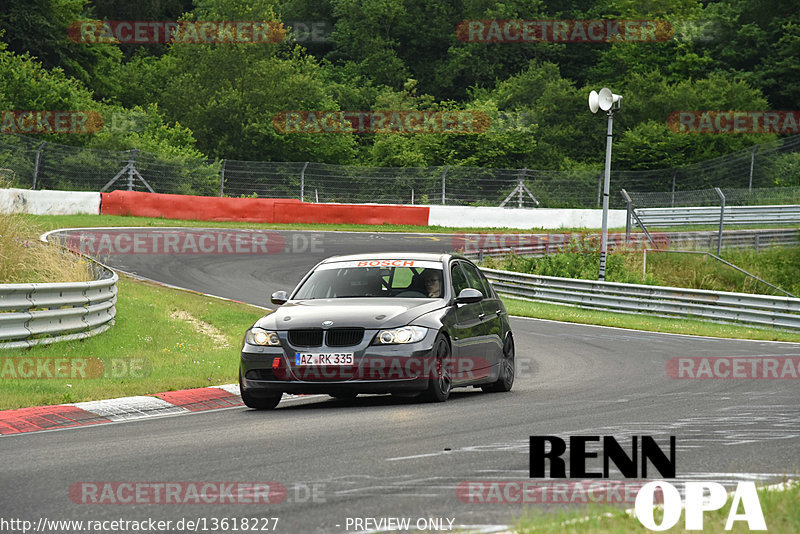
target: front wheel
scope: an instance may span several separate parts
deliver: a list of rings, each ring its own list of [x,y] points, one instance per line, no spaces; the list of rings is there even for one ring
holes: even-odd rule
[[[515,372],[515,351],[513,339],[509,334],[506,338],[503,349],[503,357],[500,363],[500,373],[497,381],[486,386],[482,386],[482,390],[486,392],[507,392],[511,390],[513,385]]]
[[[258,410],[270,410],[275,408],[280,402],[282,395],[280,392],[266,395],[262,395],[256,396],[246,391],[243,386],[243,383],[240,370],[239,379],[240,393],[243,402],[247,407]]]
[[[429,382],[428,388],[422,395],[422,399],[429,402],[445,402],[449,397],[452,384],[452,378],[450,373],[452,366],[450,345],[445,335],[439,334],[436,339],[432,353],[434,357],[432,375],[428,378]]]

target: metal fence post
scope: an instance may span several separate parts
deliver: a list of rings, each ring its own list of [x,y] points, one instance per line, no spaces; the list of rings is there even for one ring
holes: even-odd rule
[[[441,182],[442,193],[441,194],[441,204],[445,206],[446,200],[446,193],[445,195],[446,187],[446,176],[450,166],[446,165],[442,175]]]
[[[630,238],[632,222],[632,202],[626,190],[622,188],[621,193],[624,198],[626,202],[626,211],[627,209],[626,218],[626,235],[625,240],[626,244],[629,242]]]
[[[225,170],[225,161],[223,158],[221,166],[220,181],[220,197],[224,197],[224,192]]]
[[[603,185],[603,181],[604,175],[602,172],[599,176],[598,181],[597,202],[597,208],[600,208],[601,204]]]
[[[40,159],[41,152],[46,142],[42,142],[37,148],[35,160],[35,166],[33,175],[32,190],[36,190],[38,174],[39,169]]]
[[[643,248],[643,266],[642,277],[642,281],[645,281],[646,277],[647,254],[647,247]]]
[[[518,208],[522,209],[523,205],[523,177],[527,171],[527,167],[520,170],[518,177]]]
[[[304,198],[305,178],[305,172],[309,162],[305,162],[305,163],[301,171],[300,180],[300,198],[301,202],[304,202]]]
[[[749,181],[748,192],[752,192],[753,175],[754,167],[754,160],[755,150],[754,148],[751,152],[751,156],[749,174]]]
[[[134,167],[136,156],[139,150],[135,148],[131,150],[131,155],[129,159],[128,170],[128,191],[133,191],[133,180],[135,171]]]
[[[716,187],[714,188],[720,199],[721,203],[720,210],[719,228],[717,248],[717,255],[720,255],[723,236],[724,215],[725,205],[725,197],[720,188]]]
[[[675,194],[676,182],[677,170],[673,175],[672,185],[671,196],[671,207],[674,207],[675,203]]]

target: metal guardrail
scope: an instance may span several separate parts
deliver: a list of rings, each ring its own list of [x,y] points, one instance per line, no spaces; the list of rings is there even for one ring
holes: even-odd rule
[[[584,308],[656,315],[706,319],[718,322],[745,324],[786,329],[800,329],[800,299],[785,297],[655,286],[628,284],[543,276],[489,269],[482,269],[497,291],[503,295],[530,300],[572,305]]]
[[[111,327],[116,314],[116,303],[118,274],[99,265],[98,279],[90,282],[0,284],[0,348],[23,348],[36,345],[89,337],[100,333]]]
[[[638,208],[634,210],[643,224],[649,228],[688,225],[715,225],[720,223],[720,207],[669,207],[667,208]],[[724,206],[724,224],[771,224],[800,223],[800,205],[780,205],[776,206]]]
[[[725,231],[723,235],[722,246],[728,248],[754,248],[757,252],[762,248],[773,246],[795,246],[800,245],[800,229],[767,229],[765,230],[745,230]],[[718,232],[713,231],[706,232],[668,233],[670,248],[679,249],[694,249],[699,250],[716,248],[718,239]]]

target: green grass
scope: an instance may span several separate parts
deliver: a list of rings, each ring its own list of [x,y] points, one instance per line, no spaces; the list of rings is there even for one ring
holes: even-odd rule
[[[124,376],[80,379],[8,379],[9,373],[5,372],[0,380],[0,409],[5,409],[158,393],[164,391],[232,383],[236,381],[241,341],[246,329],[266,312],[249,305],[210,298],[196,293],[165,288],[154,284],[136,281],[123,276],[119,280],[116,325],[106,332],[85,340],[65,342],[19,350],[2,350],[0,360],[14,357],[39,358],[99,358],[106,373],[122,375],[120,364],[134,363],[134,373],[128,372]],[[226,346],[215,343],[211,337],[180,317],[172,317],[176,312],[188,315],[211,325],[220,331]]]
[[[39,283],[76,282],[93,280],[89,262],[68,252],[55,245],[41,243],[38,238],[37,229],[28,216],[20,214],[0,214],[0,283]]]
[[[626,534],[632,532],[648,532],[634,515],[629,515],[623,510],[606,506],[592,506],[551,515],[540,510],[529,510],[520,518],[515,526],[515,531],[521,534],[535,533],[550,534],[570,533],[579,534]],[[797,505],[800,500],[800,484],[795,483],[783,491],[763,489],[759,490],[759,500],[768,531],[772,533],[793,533],[800,532],[800,510]],[[705,512],[702,532],[713,533],[725,532],[740,533],[750,532],[745,521],[736,521],[731,531],[724,531],[732,501],[731,496],[720,510]],[[685,532],[685,511],[674,527],[663,532],[672,533]],[[660,522],[660,517],[656,514],[656,520]],[[739,512],[743,513],[740,505]]]
[[[36,223],[42,232],[59,228],[74,227],[129,226],[154,227],[175,227],[234,228],[292,230],[335,231],[380,232],[450,233],[576,233],[599,232],[599,229],[574,228],[545,229],[481,228],[402,225],[316,224],[281,224],[184,220],[106,215],[48,215],[46,216],[31,216],[31,220]],[[624,228],[609,230],[613,232],[624,232]]]
[[[726,338],[800,342],[800,333],[796,333],[772,329],[714,323],[706,321],[676,318],[669,318],[635,314],[615,313],[607,311],[583,309],[577,307],[502,297],[510,314],[519,316],[537,318],[565,322],[626,328],[636,330]]]

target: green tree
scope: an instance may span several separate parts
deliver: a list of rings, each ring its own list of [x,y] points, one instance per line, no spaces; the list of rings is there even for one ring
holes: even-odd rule
[[[10,51],[20,54],[27,53],[37,58],[47,68],[60,68],[69,76],[75,78],[91,89],[100,97],[112,97],[122,55],[117,45],[107,44],[85,44],[72,41],[68,33],[70,26],[82,20],[94,18],[88,0],[36,0],[32,2],[8,2],[0,12],[0,32],[6,32],[2,38],[7,44]]]

